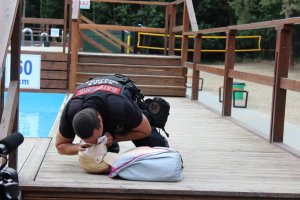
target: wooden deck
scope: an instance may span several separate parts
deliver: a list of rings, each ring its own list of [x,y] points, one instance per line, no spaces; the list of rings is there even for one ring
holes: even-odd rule
[[[94,175],[85,173],[80,167],[77,160],[77,156],[63,156],[57,154],[54,144],[54,139],[50,138],[38,139],[26,138],[24,143],[19,147],[19,176],[21,189],[23,193],[23,199],[45,200],[50,199],[180,199],[263,199],[289,198],[300,199],[300,158],[299,158],[264,139],[203,107],[197,103],[186,98],[171,98],[167,98],[171,105],[171,112],[166,130],[170,133],[169,141],[172,148],[178,149],[182,154],[184,165],[184,180],[176,183],[156,182],[141,182],[112,179],[105,175]],[[121,143],[122,151],[134,146],[130,142]]]

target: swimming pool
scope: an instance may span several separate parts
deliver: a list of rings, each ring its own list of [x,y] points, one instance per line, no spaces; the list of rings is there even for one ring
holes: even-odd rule
[[[19,105],[19,132],[23,134],[24,137],[48,137],[50,131],[56,118],[60,108],[66,95],[67,94],[55,93],[46,93],[24,92],[20,92]]]

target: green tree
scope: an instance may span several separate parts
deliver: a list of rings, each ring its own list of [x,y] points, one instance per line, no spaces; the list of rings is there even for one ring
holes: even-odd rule
[[[64,0],[40,0],[40,17],[43,18],[49,18],[60,19],[64,17]]]
[[[26,17],[35,17],[39,18],[40,16],[40,0],[23,0],[23,16]]]
[[[216,27],[219,27],[231,25],[236,23],[236,20],[234,15],[234,11],[230,6],[228,3],[228,0],[206,0],[196,1],[194,0],[193,2],[196,16],[198,23],[200,29]]]
[[[102,24],[124,25],[129,26],[136,26],[141,23],[143,26],[152,27],[162,27],[164,24],[164,16],[165,10],[163,6],[146,5],[124,4],[102,3],[96,2],[92,2],[92,9],[88,10],[83,10],[82,13],[84,15],[95,22],[95,23]]]
[[[300,2],[297,0],[261,0],[261,4],[263,7],[267,7],[275,5],[277,5],[277,7],[281,8],[280,12],[281,16],[285,17],[286,18],[291,17],[298,16],[300,12]]]

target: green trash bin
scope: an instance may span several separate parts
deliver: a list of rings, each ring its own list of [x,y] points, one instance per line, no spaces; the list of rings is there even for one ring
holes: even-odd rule
[[[246,85],[245,83],[234,82],[233,85],[233,89],[244,90],[244,89]],[[241,92],[236,92],[232,95],[235,95],[232,97],[236,100],[242,100],[244,98],[243,95],[245,93]]]

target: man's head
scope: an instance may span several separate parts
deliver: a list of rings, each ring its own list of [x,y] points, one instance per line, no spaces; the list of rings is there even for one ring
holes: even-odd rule
[[[102,136],[103,130],[103,125],[100,114],[94,109],[92,108],[85,108],[77,113],[74,117],[73,120],[72,125],[76,135],[79,137],[84,140],[89,140],[86,142],[95,143],[98,137]]]

